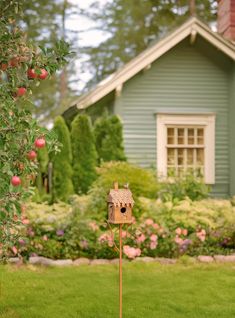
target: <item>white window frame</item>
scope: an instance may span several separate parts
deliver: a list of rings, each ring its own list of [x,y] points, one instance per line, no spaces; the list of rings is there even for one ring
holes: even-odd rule
[[[209,113],[211,114],[157,114],[157,167],[158,175],[160,179],[167,179],[167,126],[172,125],[181,125],[186,127],[191,125],[194,126],[204,126],[205,142],[205,152],[204,175],[204,180],[206,184],[215,184],[215,121],[216,117],[215,114]]]

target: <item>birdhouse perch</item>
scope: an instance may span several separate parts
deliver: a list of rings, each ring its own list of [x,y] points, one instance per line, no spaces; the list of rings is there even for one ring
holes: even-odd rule
[[[108,222],[114,224],[119,224],[132,223],[132,210],[134,205],[134,201],[130,190],[127,185],[124,189],[119,189],[118,187],[118,183],[114,181],[114,189],[110,189],[107,199],[108,205]]]

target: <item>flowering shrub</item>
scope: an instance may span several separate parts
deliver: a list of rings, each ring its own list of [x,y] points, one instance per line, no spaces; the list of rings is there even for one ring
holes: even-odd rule
[[[234,208],[228,200],[205,200],[198,202],[193,202],[189,200],[178,202],[177,206],[169,202],[152,201],[142,197],[141,202],[149,203],[145,206],[154,208],[150,211],[144,211],[143,215],[139,220],[133,219],[133,224],[124,226],[122,232],[124,257],[131,259],[141,256],[162,257],[178,257],[185,254],[192,256],[202,254],[225,254],[233,252],[235,247],[235,231]],[[30,203],[27,208],[27,212],[23,221],[26,227],[12,254],[20,254],[26,258],[32,255],[40,255],[52,258],[75,258],[83,256],[91,258],[105,258],[110,259],[118,257],[118,227],[104,222],[98,222],[94,219],[88,218],[85,212],[86,197],[73,198],[72,205],[61,203],[51,205]],[[80,201],[81,209],[77,208]]]

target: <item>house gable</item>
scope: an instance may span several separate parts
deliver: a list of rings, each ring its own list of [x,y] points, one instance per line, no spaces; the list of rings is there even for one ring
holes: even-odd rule
[[[86,94],[80,97],[76,103],[76,106],[80,109],[85,108],[97,102],[114,90],[120,92],[124,83],[144,69],[149,68],[151,64],[186,38],[190,36],[190,42],[193,43],[198,34],[211,44],[233,60],[235,60],[235,55],[234,44],[226,40],[221,36],[213,32],[206,25],[196,18],[192,18],[167,36],[150,47],[133,59],[122,68],[101,82],[92,90]]]
[[[220,196],[228,194],[230,181],[229,176],[229,129],[228,125],[229,117],[229,96],[230,74],[233,63],[230,59],[220,52],[210,55],[214,51],[212,46],[205,42],[203,38],[198,37],[194,45],[190,45],[190,40],[186,39],[170,50],[160,58],[154,62],[149,70],[139,73],[123,85],[122,95],[115,100],[115,112],[120,115],[123,121],[124,133],[125,150],[129,161],[146,167],[156,166],[158,154],[157,153],[156,122],[157,115],[161,113],[180,114],[201,114],[212,113],[216,115],[215,136],[216,141],[215,148],[215,186],[213,186],[213,194]]]

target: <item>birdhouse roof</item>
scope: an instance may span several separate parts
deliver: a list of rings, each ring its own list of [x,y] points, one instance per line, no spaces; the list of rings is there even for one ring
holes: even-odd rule
[[[111,189],[108,195],[107,202],[115,204],[117,206],[129,205],[133,206],[134,204],[134,202],[131,191],[128,189],[121,189],[115,190],[117,189]]]

